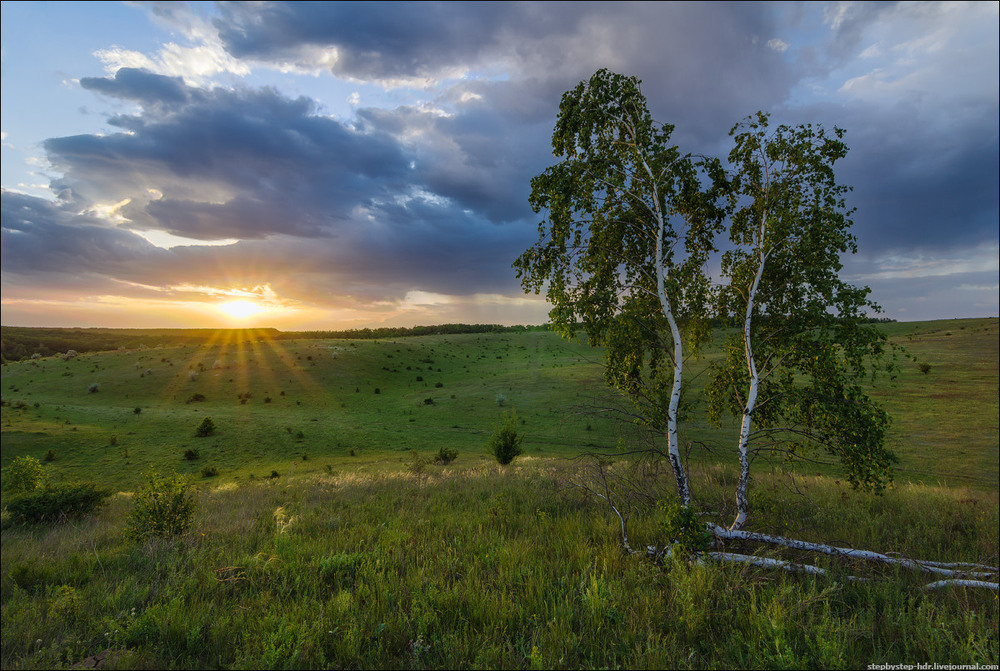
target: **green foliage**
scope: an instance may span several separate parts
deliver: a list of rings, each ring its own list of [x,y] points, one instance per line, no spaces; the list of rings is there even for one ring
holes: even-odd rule
[[[661,527],[668,542],[675,552],[687,556],[693,555],[707,550],[712,542],[713,536],[704,522],[700,521],[692,506],[686,506],[678,499],[673,499],[667,502],[661,502],[660,510],[663,516]]]
[[[456,459],[458,455],[458,451],[444,446],[441,446],[434,460],[435,464],[445,465],[450,463]]]
[[[349,589],[354,586],[359,567],[363,565],[366,556],[361,553],[341,553],[320,559],[317,566],[320,578],[328,585],[337,589]]]
[[[90,513],[100,507],[105,499],[111,495],[110,490],[98,488],[94,483],[62,483],[38,488],[14,496],[7,502],[6,507],[13,523],[35,524],[59,521],[68,518],[79,517]]]
[[[733,329],[724,350],[724,360],[715,366],[707,388],[710,418],[718,424],[726,411],[754,429],[753,450],[775,450],[795,458],[806,448],[819,447],[840,459],[845,475],[854,486],[880,491],[890,482],[895,455],[884,445],[890,417],[868,393],[868,386],[883,373],[895,374],[895,357],[883,331],[868,317],[880,308],[868,299],[869,288],[851,286],[840,279],[841,254],[857,250],[845,197],[850,188],[837,182],[834,164],[848,153],[841,128],[830,133],[810,124],[769,128],[768,115],[760,113],[732,128],[735,145],[728,159],[734,170],[729,187],[732,248],[722,257],[722,273],[727,279],[717,294],[717,313]],[[760,401],[753,404],[752,387]]]
[[[140,542],[153,537],[163,538],[182,534],[189,528],[195,511],[195,503],[188,490],[190,486],[175,475],[167,478],[152,472],[145,474],[146,484],[136,492],[133,507],[126,520],[125,536],[127,540]]]
[[[196,429],[196,437],[207,437],[215,433],[216,427],[214,421],[209,417],[205,417]]]
[[[21,456],[15,458],[7,469],[3,482],[7,491],[11,493],[24,493],[33,491],[41,485],[44,479],[44,469],[36,458],[28,456]]]
[[[57,456],[56,452],[52,449],[49,449],[44,456],[43,459],[46,462],[51,462],[56,460]]]
[[[546,288],[552,327],[568,338],[582,327],[592,345],[605,345],[605,380],[632,397],[645,423],[664,431],[678,418],[668,399],[680,390],[680,376],[675,374],[675,361],[682,359],[684,346],[697,350],[708,338],[709,282],[705,267],[721,228],[722,210],[716,206],[722,177],[718,160],[696,161],[669,142],[674,126],[653,122],[637,78],[601,70],[563,95],[552,139],[553,153],[563,160],[532,179],[530,202],[535,212],[545,212],[545,220],[539,224],[540,240],[513,263],[526,292]]]
[[[189,448],[184,451],[183,456],[185,460],[191,461],[196,460],[200,458],[200,454],[198,450],[194,448]]]
[[[923,363],[918,364],[918,370],[925,375],[929,374],[932,368],[930,364],[925,362],[921,362]]]
[[[219,476],[219,470],[214,466],[204,466],[201,470],[201,475],[206,478]]]
[[[509,413],[504,413],[502,421],[490,437],[487,444],[489,452],[493,454],[499,464],[506,465],[510,463],[518,456],[522,454],[521,445],[524,437],[517,432],[517,416],[514,410]]]

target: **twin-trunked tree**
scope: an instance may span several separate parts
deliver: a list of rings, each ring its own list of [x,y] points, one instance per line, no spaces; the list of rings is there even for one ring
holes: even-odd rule
[[[592,344],[606,347],[605,380],[633,400],[638,418],[663,436],[655,451],[668,459],[683,506],[691,503],[691,482],[682,459],[679,419],[685,387],[684,360],[709,340],[711,322],[730,325],[723,362],[713,368],[706,388],[709,416],[718,423],[727,412],[740,421],[735,450],[739,464],[735,517],[728,529],[709,525],[716,538],[762,541],[834,554],[858,556],[858,552],[742,531],[751,514],[748,495],[752,457],[764,450],[796,454],[815,446],[838,457],[852,486],[878,492],[889,482],[894,455],[884,446],[889,417],[866,393],[863,384],[894,368],[884,335],[866,317],[879,308],[868,299],[869,289],[850,286],[839,278],[841,253],[857,251],[844,195],[851,189],[837,183],[833,165],[847,153],[841,128],[829,133],[811,125],[769,127],[767,115],[759,113],[732,128],[733,146],[727,161],[684,154],[669,140],[674,127],[653,121],[637,79],[602,70],[563,95],[551,145],[560,161],[532,180],[531,206],[546,217],[539,225],[540,240],[513,263],[526,291],[547,291],[552,325],[568,337],[582,328]],[[707,265],[713,258],[721,260],[721,277],[710,279]],[[953,566],[936,571],[953,578]],[[877,553],[864,553],[880,561],[891,559]],[[775,561],[786,569],[798,565]]]

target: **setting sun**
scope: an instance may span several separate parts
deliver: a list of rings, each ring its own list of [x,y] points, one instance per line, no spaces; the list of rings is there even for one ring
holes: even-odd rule
[[[266,308],[262,305],[253,301],[241,299],[226,302],[218,304],[217,308],[231,318],[237,320],[243,320],[251,318],[265,311]]]

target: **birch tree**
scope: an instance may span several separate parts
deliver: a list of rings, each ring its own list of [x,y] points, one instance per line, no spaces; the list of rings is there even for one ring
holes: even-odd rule
[[[552,140],[554,157],[562,159],[532,180],[531,206],[546,215],[539,225],[539,241],[513,264],[525,289],[537,293],[544,287],[552,309],[549,316],[554,327],[568,337],[582,329],[592,344],[606,347],[605,375],[607,383],[631,397],[640,420],[661,434],[680,497],[685,505],[691,500],[690,482],[681,459],[679,426],[685,357],[705,342],[708,333],[709,281],[704,269],[721,226],[722,211],[714,206],[719,194],[703,186],[722,176],[718,161],[698,162],[669,142],[674,127],[653,122],[637,79],[602,70],[563,96]]]
[[[889,482],[895,457],[884,445],[889,416],[865,391],[864,383],[894,369],[885,336],[867,317],[880,309],[868,299],[869,288],[851,286],[840,278],[841,254],[857,251],[845,198],[850,188],[837,182],[834,165],[847,154],[842,129],[827,130],[811,125],[769,127],[767,114],[760,113],[733,127],[734,147],[730,154],[730,249],[722,257],[722,273],[726,280],[718,293],[718,311],[734,327],[725,347],[725,361],[715,369],[708,387],[711,417],[718,422],[727,411],[740,421],[736,448],[739,464],[735,517],[729,529],[743,528],[750,513],[748,492],[752,459],[764,451],[796,456],[817,446],[840,460],[845,476],[854,487],[879,491]]]
[[[957,584],[998,590],[996,566],[925,561],[742,530],[751,517],[748,493],[752,460],[763,451],[795,456],[816,447],[838,457],[852,486],[878,492],[890,481],[895,457],[884,445],[890,417],[868,394],[865,384],[895,368],[886,338],[866,317],[879,308],[868,299],[868,287],[853,287],[840,279],[841,254],[857,251],[845,198],[850,189],[837,181],[833,165],[847,154],[842,130],[800,125],[769,130],[769,117],[761,112],[733,128],[734,145],[726,175],[719,161],[682,154],[669,140],[674,127],[653,122],[637,79],[602,70],[563,96],[552,142],[556,163],[532,180],[531,206],[545,217],[539,224],[539,241],[513,263],[526,291],[546,290],[553,327],[568,337],[582,329],[592,344],[605,346],[605,380],[635,402],[635,416],[661,434],[665,449],[655,450],[669,461],[688,522],[695,525],[690,480],[680,456],[680,431],[685,357],[708,341],[710,319],[724,318],[731,327],[722,362],[714,367],[706,389],[710,417],[720,424],[727,413],[738,419],[736,516],[728,529],[711,523],[705,529],[715,542],[762,543],[799,551],[899,566],[937,576],[927,589]],[[821,575],[825,569],[796,561],[722,551],[701,551],[699,559],[749,564]],[[730,248],[721,256],[722,284],[713,290],[706,269],[728,215]],[[616,508],[613,482],[604,471],[591,492],[609,503],[622,521],[622,543],[628,551],[627,516]],[[672,550],[647,547],[648,554],[661,557]]]

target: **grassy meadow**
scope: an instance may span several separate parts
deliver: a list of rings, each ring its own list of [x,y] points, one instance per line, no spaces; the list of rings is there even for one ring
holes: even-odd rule
[[[38,458],[51,482],[90,481],[116,492],[95,515],[48,525],[5,525],[2,534],[2,668],[96,667],[103,668],[593,668],[854,668],[881,663],[998,664],[1000,613],[996,592],[961,588],[921,591],[926,577],[820,560],[831,575],[807,577],[745,566],[652,561],[622,553],[618,518],[585,489],[589,452],[604,451],[612,473],[625,473],[634,463],[623,452],[644,440],[636,428],[603,411],[618,403],[602,382],[601,352],[538,330],[520,333],[456,334],[373,340],[233,340],[20,361],[2,366],[2,467],[21,455]],[[828,462],[756,464],[751,528],[934,560],[997,563],[1000,520],[998,446],[999,320],[983,319],[882,325],[917,360],[902,359],[896,384],[876,391],[895,419],[889,440],[900,458],[894,486],[881,497],[851,491]],[[191,528],[179,538],[126,542],[126,520],[147,471],[187,477],[196,506]],[[711,427],[694,412],[683,438],[712,446],[689,454],[698,509],[705,519],[728,524],[735,474],[733,427]],[[516,410],[525,453],[507,467],[498,466],[484,445],[508,410]],[[629,530],[632,546],[663,545],[662,510],[653,505],[633,509]],[[643,471],[651,489],[670,489],[664,472]],[[446,466],[433,461],[441,447],[459,452]],[[212,436],[195,436],[205,416],[216,425]],[[693,373],[713,361],[711,351],[690,366]],[[845,570],[873,579],[849,583]]]

